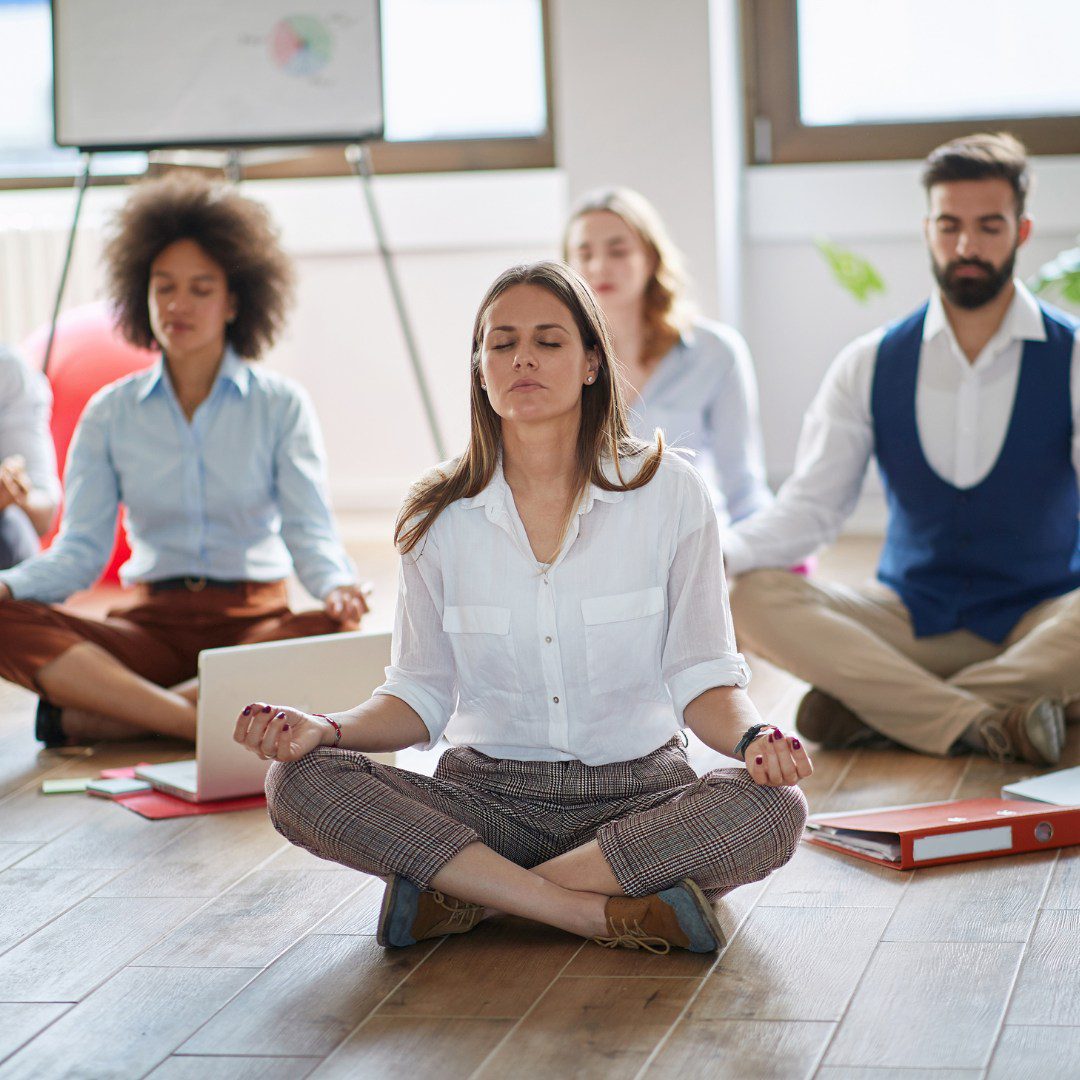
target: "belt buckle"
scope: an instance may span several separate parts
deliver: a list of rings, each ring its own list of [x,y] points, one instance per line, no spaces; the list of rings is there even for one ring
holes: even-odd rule
[[[201,592],[207,586],[207,578],[203,576],[198,578],[188,577],[184,577],[184,585],[187,590],[194,593]]]

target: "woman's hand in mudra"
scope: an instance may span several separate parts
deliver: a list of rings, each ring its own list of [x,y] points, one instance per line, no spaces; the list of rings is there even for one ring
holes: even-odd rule
[[[369,612],[369,601],[372,591],[371,583],[344,585],[332,590],[324,599],[324,610],[339,626],[350,628],[358,627],[363,616]]]
[[[286,706],[279,706],[254,701],[239,714],[233,738],[262,759],[287,762],[298,760],[325,742],[334,742],[335,732],[332,726],[325,720]]]
[[[795,735],[785,736],[779,729],[770,727],[750,743],[745,753],[745,759],[748,772],[756,783],[767,786],[790,786],[811,775],[813,771],[812,761],[800,741]]]

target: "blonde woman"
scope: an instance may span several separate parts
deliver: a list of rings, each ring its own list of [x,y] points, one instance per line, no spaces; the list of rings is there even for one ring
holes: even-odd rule
[[[713,951],[723,942],[710,899],[766,875],[790,859],[803,825],[806,800],[794,785],[812,769],[800,742],[763,725],[743,689],[749,675],[731,632],[715,514],[699,474],[678,456],[630,437],[604,316],[583,281],[562,264],[544,263],[508,270],[489,288],[476,317],[472,342],[470,442],[465,454],[423,478],[406,501],[395,533],[403,558],[391,668],[373,698],[350,711],[326,716],[257,701],[237,719],[235,739],[274,762],[266,779],[270,816],[284,836],[315,854],[388,880],[377,937],[387,947],[470,929],[491,909],[538,920],[614,947]],[[434,744],[444,733],[451,744],[431,778],[375,763],[364,754]],[[697,776],[688,764],[679,734],[684,725],[718,751],[748,764]]]
[[[681,258],[654,207],[640,193],[624,188],[599,190],[584,197],[573,209],[564,234],[563,258],[587,281],[598,298],[611,327],[615,350],[633,392],[631,404],[633,430],[644,439],[661,427],[669,439],[695,451],[695,464],[705,477],[721,526],[736,522],[769,505],[773,499],[766,484],[753,365],[745,342],[735,329],[693,317],[686,299],[686,281]]]

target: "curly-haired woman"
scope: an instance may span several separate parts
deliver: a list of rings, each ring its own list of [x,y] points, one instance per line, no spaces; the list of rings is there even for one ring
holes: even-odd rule
[[[199,649],[353,629],[367,608],[353,568],[336,534],[327,498],[322,440],[310,401],[296,384],[252,364],[280,331],[291,295],[292,271],[265,208],[233,191],[198,177],[179,175],[140,184],[119,213],[106,253],[109,289],[119,328],[134,345],[161,348],[160,363],[102,389],[87,405],[72,442],[66,473],[63,529],[49,550],[0,575],[0,676],[39,694],[37,734],[47,745],[136,736],[150,732],[191,739],[195,730],[194,688],[178,686],[195,676]],[[122,502],[132,555],[121,571],[123,583],[139,589],[135,602],[100,619],[82,617],[55,605],[94,582],[111,552],[117,508]],[[324,603],[324,610],[294,614],[288,607],[284,580],[294,567],[306,588]]]
[[[420,481],[398,519],[402,579],[388,679],[367,703],[329,717],[257,702],[239,716],[234,738],[272,764],[266,783],[271,820],[288,839],[318,855],[388,880],[376,938],[389,947],[471,929],[491,909],[539,920],[614,947],[711,952],[724,942],[710,900],[740,885],[762,878],[790,859],[805,821],[805,800],[795,785],[813,769],[800,742],[763,723],[744,691],[749,671],[734,645],[715,514],[702,479],[682,457],[630,437],[604,315],[582,280],[562,264],[542,263],[508,270],[489,288],[474,323],[471,365],[471,437],[466,453]],[[435,743],[444,732],[451,744],[431,777],[376,763],[366,754]],[[747,765],[695,774],[678,733],[688,726],[710,747]]]

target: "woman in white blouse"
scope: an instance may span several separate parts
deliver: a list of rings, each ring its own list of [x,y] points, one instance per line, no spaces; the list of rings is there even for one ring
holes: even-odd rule
[[[633,392],[629,403],[632,431],[648,440],[656,428],[662,428],[668,439],[695,452],[695,464],[706,480],[721,526],[739,521],[770,505],[773,497],[766,483],[754,369],[747,343],[734,328],[693,316],[686,296],[687,282],[680,255],[655,208],[640,193],[626,188],[601,189],[585,195],[572,210],[563,238],[563,258],[585,279],[596,294],[611,327],[616,354]]]
[[[424,477],[405,503],[395,535],[403,557],[391,668],[371,700],[347,712],[326,716],[255,702],[238,718],[235,739],[274,762],[266,781],[271,819],[287,839],[317,854],[388,880],[377,939],[391,947],[470,928],[493,909],[535,919],[616,947],[710,951],[723,943],[710,899],[769,873],[790,859],[805,819],[805,799],[794,785],[812,769],[799,740],[764,726],[743,690],[749,675],[732,636],[715,515],[703,480],[682,458],[630,436],[605,318],[583,281],[561,264],[543,263],[507,270],[490,288],[475,319],[471,368],[471,438],[465,454]],[[373,762],[364,754],[435,744],[444,733],[451,745],[431,778]],[[686,725],[713,749],[748,763],[698,777],[688,765],[679,731]]]

